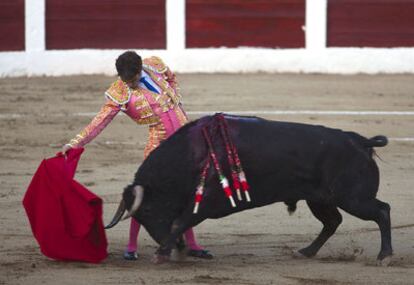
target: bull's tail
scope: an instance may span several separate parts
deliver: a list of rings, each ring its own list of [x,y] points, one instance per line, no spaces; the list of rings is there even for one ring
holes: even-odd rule
[[[380,135],[367,139],[362,137],[363,139],[361,142],[370,157],[376,156],[381,159],[376,152],[374,148],[375,147],[383,147],[387,145],[388,144],[388,140],[386,136]]]
[[[386,136],[380,135],[376,136],[375,136],[369,139],[366,139],[364,143],[364,146],[367,147],[382,147],[387,145],[388,144],[388,140]]]
[[[351,138],[353,142],[357,142],[360,145],[366,148],[381,147],[385,147],[388,143],[388,139],[387,137],[383,135],[379,135],[369,138],[367,138],[358,134],[354,132],[346,132],[347,135]]]

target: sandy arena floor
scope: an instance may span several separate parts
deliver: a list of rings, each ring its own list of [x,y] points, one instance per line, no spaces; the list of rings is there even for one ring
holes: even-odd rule
[[[375,223],[362,221],[343,212],[344,221],[337,232],[313,259],[295,259],[292,252],[309,244],[321,230],[321,225],[312,215],[303,201],[298,204],[298,211],[291,217],[282,203],[237,214],[223,219],[206,221],[196,228],[199,242],[216,255],[212,261],[188,258],[184,261],[175,261],[157,266],[149,262],[157,246],[143,230],[140,238],[139,261],[127,262],[120,258],[128,237],[128,221],[107,232],[110,256],[102,263],[97,265],[73,262],[57,262],[42,256],[32,235],[21,201],[32,176],[42,158],[52,156],[89,121],[104,100],[103,93],[114,78],[99,76],[80,77],[0,79],[0,246],[0,284],[357,284],[414,284],[414,140],[414,114],[382,114],[274,114],[266,113],[263,117],[276,120],[303,122],[356,131],[366,136],[384,134],[390,138],[390,145],[376,150],[381,158],[377,160],[382,177],[378,198],[391,204],[394,253],[392,265],[386,268],[374,266],[380,243],[380,234]],[[256,111],[289,110],[342,111],[414,111],[414,75],[384,76],[328,76],[322,75],[258,74],[236,75],[215,74],[211,75],[179,75],[185,106],[192,119],[199,117],[201,111]],[[124,186],[129,183],[142,159],[146,136],[146,126],[137,127],[127,116],[118,116],[102,134],[87,147],[78,168],[77,179],[104,199],[104,218],[106,222],[112,217]]]

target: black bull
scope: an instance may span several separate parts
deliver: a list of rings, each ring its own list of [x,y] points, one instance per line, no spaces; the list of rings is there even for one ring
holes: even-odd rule
[[[226,116],[230,137],[236,147],[250,187],[251,202],[237,200],[237,207],[232,207],[224,194],[216,172],[211,164],[206,181],[204,195],[197,214],[193,214],[195,191],[200,179],[200,174],[208,156],[208,149],[201,131],[203,127],[214,123],[214,116],[207,116],[185,125],[150,154],[137,171],[134,182],[125,188],[123,198],[116,214],[108,228],[117,224],[126,209],[137,221],[143,225],[155,241],[160,244],[156,257],[165,258],[179,242],[184,231],[208,218],[220,218],[237,212],[278,202],[285,202],[291,209],[295,209],[297,200],[305,200],[314,216],[323,224],[323,229],[315,240],[308,246],[298,251],[306,257],[314,256],[342,222],[342,217],[337,207],[361,219],[374,221],[378,224],[381,234],[381,249],[378,255],[379,263],[388,263],[392,253],[390,215],[390,206],[376,198],[379,185],[379,170],[373,158],[373,147],[385,146],[387,142],[386,136],[378,136],[368,139],[356,133],[313,125],[272,121],[254,117]],[[212,141],[221,165],[225,165],[223,173],[230,177],[225,149],[220,136],[213,136]]]

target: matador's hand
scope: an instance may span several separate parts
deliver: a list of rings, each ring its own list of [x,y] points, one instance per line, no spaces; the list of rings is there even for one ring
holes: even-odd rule
[[[72,147],[72,146],[68,144],[65,144],[62,148],[62,149],[61,151],[64,156],[66,156],[67,151],[68,151],[73,148]]]

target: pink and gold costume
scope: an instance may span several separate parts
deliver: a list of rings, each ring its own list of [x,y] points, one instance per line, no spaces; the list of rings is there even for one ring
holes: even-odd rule
[[[188,119],[180,103],[180,96],[178,92],[178,88],[175,75],[171,71],[158,57],[151,57],[143,60],[143,69],[157,85],[161,91],[159,94],[140,87],[131,90],[123,81],[119,79],[113,83],[105,93],[107,100],[99,112],[87,126],[73,139],[68,144],[74,148],[82,147],[95,138],[112,120],[121,110],[138,124],[142,124],[149,125],[149,137],[144,152],[145,159],[160,143],[171,135],[182,126],[187,123]],[[131,218],[130,236],[126,251],[134,253],[137,249],[137,238],[140,227],[139,223]],[[200,250],[201,248],[195,240],[193,229],[189,229],[184,234],[187,242],[187,246],[191,249]]]
[[[172,134],[179,128],[187,122],[187,117],[181,106],[180,101],[181,97],[178,92],[178,88],[175,75],[171,71],[158,57],[151,57],[143,60],[143,69],[159,87],[161,91],[159,94],[140,87],[136,89],[130,89],[123,81],[119,79],[113,83],[105,93],[107,100],[101,109],[88,126],[87,126],[73,139],[68,143],[74,148],[81,147],[85,145],[95,138],[112,120],[121,110],[138,124],[142,124],[149,125],[149,136],[147,144],[144,151],[144,158],[164,140]]]

